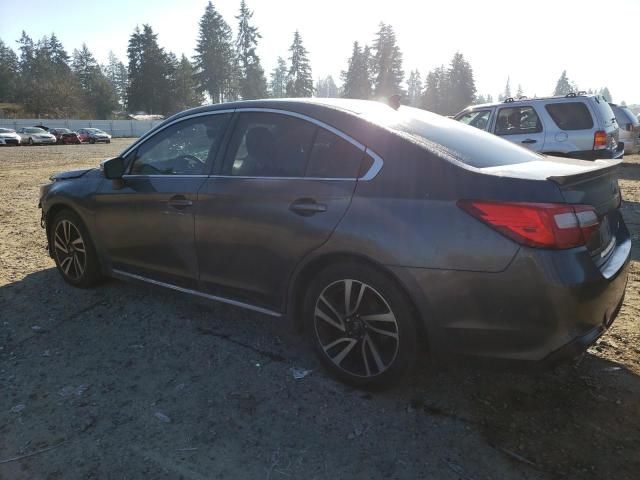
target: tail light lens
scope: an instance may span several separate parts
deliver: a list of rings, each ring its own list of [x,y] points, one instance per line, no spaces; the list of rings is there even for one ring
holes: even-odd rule
[[[606,149],[608,145],[608,137],[606,132],[601,130],[595,132],[594,137],[594,142],[593,149],[596,150],[602,149]]]
[[[593,233],[599,232],[599,221],[597,215],[593,207],[585,205],[577,205],[542,203],[507,203],[461,200],[456,204],[464,211],[520,244],[535,248],[564,249],[585,245]]]

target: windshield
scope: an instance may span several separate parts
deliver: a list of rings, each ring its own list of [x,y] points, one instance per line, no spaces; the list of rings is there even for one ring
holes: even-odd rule
[[[1,128],[0,129],[0,133],[14,133],[15,131],[11,129]]]
[[[540,160],[540,156],[524,148],[482,130],[436,114],[416,108],[402,107],[397,111],[388,108],[374,112],[364,112],[363,117],[373,122],[409,136],[412,140],[416,141],[435,153],[477,168],[500,166]]]
[[[47,132],[40,128],[27,128],[25,131],[28,133],[47,133]]]
[[[105,132],[99,129],[93,128],[88,128],[90,129],[86,129],[89,133],[93,133],[104,134]]]

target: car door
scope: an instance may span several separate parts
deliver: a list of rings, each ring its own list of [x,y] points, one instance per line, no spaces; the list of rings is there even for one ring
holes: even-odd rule
[[[198,195],[199,206],[196,217],[196,243],[200,268],[201,288],[208,293],[272,310],[279,310],[289,277],[298,262],[308,253],[326,241],[346,211],[354,190],[364,153],[364,147],[339,132],[287,112],[245,111],[238,112],[233,133],[230,138],[222,170],[208,179]]]
[[[197,206],[197,192],[205,181],[216,155],[229,120],[230,114],[209,114],[180,120],[160,130],[145,140],[126,155],[127,172],[121,181],[104,180],[96,196],[96,221],[100,243],[116,272],[128,275],[136,275],[188,288],[196,288],[198,272],[194,241],[194,213]]]
[[[494,126],[494,133],[510,141],[521,145],[533,151],[542,151],[544,147],[545,139],[543,124],[538,114],[533,106],[529,105],[517,105],[498,108],[496,119]]]

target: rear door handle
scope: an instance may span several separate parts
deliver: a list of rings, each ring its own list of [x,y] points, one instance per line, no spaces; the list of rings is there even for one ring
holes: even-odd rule
[[[327,211],[327,205],[318,203],[313,199],[303,198],[294,201],[290,206],[290,210],[299,215],[304,216],[309,216]]]
[[[526,139],[521,142],[521,143],[526,144],[532,144],[537,143],[537,140],[533,139]]]
[[[180,210],[182,210],[193,205],[193,202],[182,195],[175,195],[169,199],[168,203],[170,207]]]

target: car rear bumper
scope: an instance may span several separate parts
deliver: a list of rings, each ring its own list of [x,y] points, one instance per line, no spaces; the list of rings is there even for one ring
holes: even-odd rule
[[[393,271],[407,287],[423,318],[432,354],[438,359],[473,358],[475,363],[478,359],[518,361],[543,365],[573,356],[585,350],[610,326],[619,311],[626,287],[631,246],[631,239],[625,225],[621,222],[614,249],[605,263],[598,267],[584,248],[556,251],[522,248],[503,272],[490,273],[394,267]]]
[[[575,151],[567,153],[567,157],[585,160],[612,159],[618,159],[623,158],[625,151],[625,147],[623,142],[619,142],[618,147],[614,150],[607,149],[601,150],[595,150]]]

